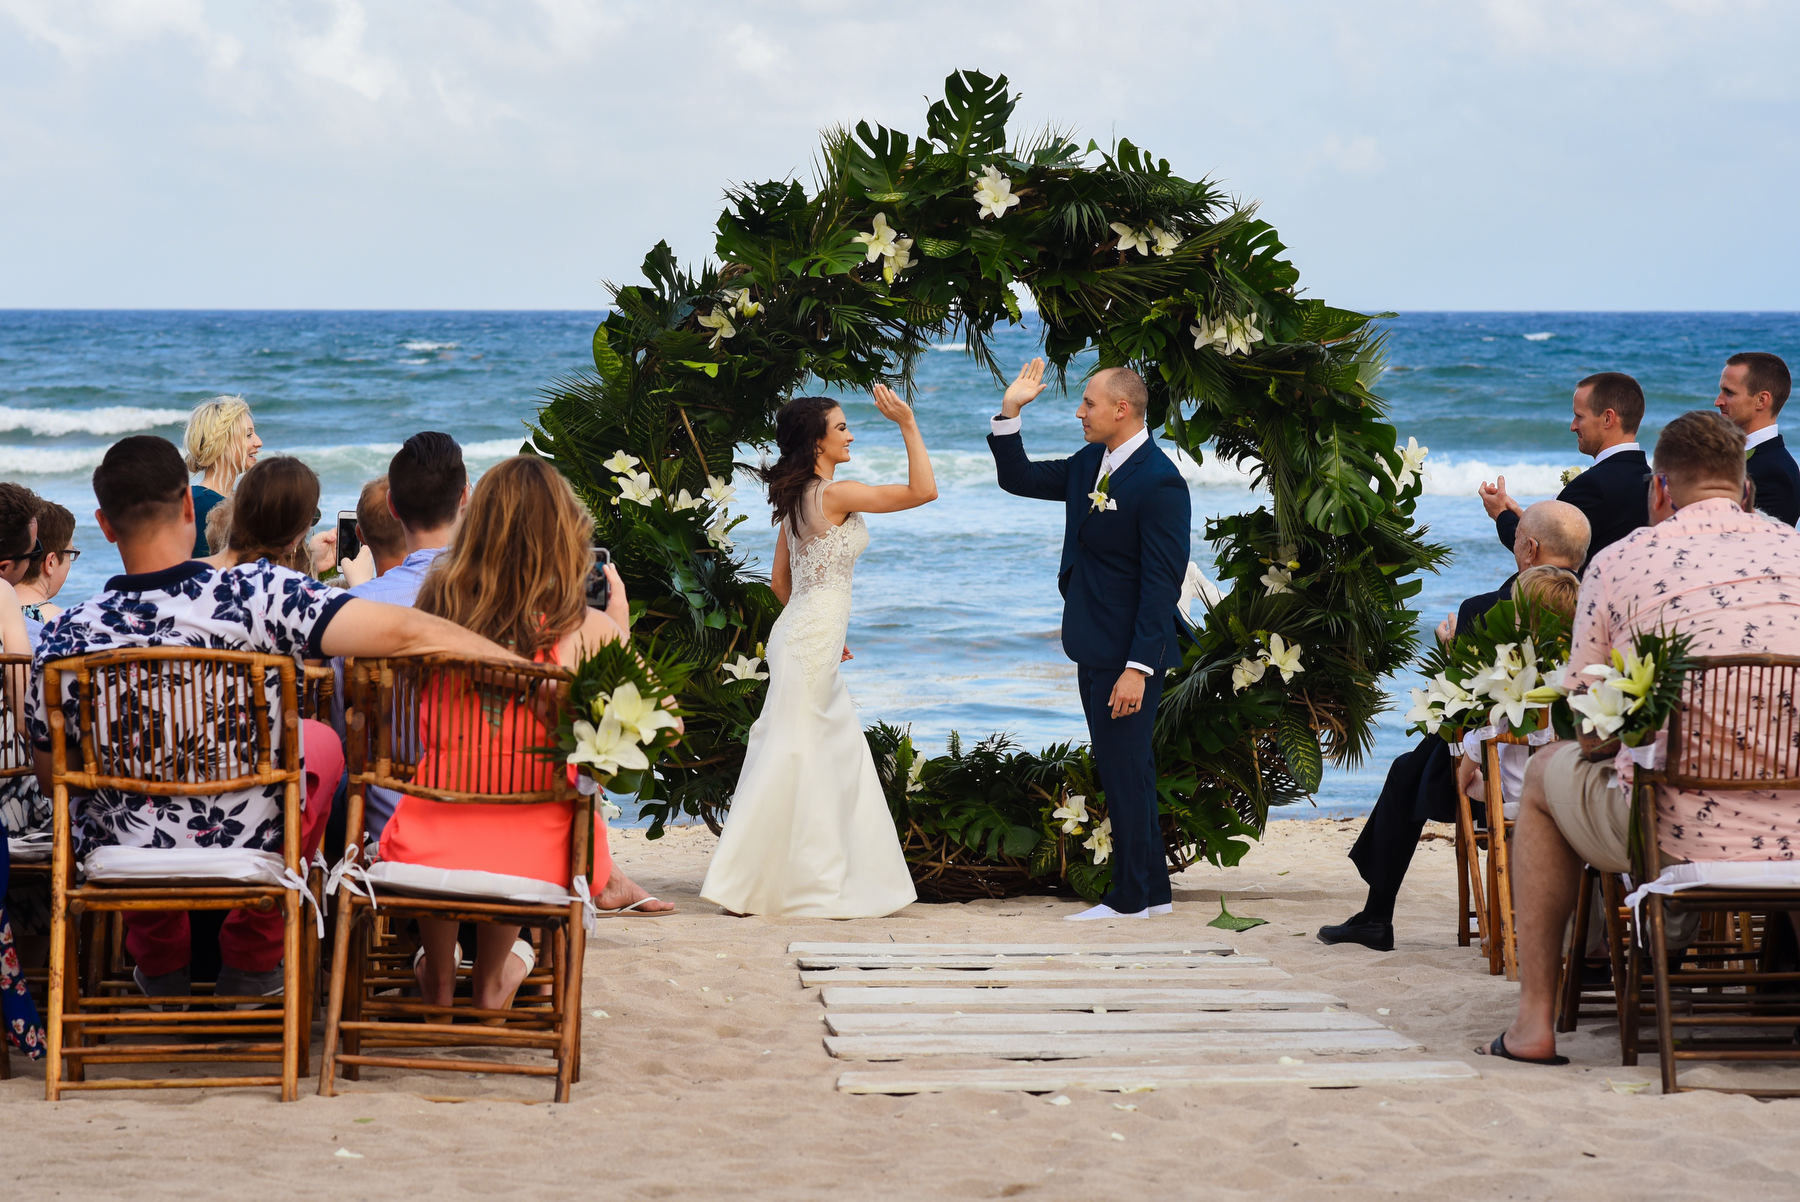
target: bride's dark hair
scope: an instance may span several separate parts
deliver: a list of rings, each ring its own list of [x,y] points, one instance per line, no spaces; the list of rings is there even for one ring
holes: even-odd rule
[[[817,478],[817,460],[821,444],[829,429],[828,414],[842,406],[829,397],[807,396],[790,399],[777,413],[775,437],[779,455],[776,463],[760,471],[773,509],[772,524],[779,524],[793,515],[811,482]]]

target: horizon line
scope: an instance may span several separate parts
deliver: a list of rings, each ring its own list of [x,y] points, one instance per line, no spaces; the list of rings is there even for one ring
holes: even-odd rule
[[[235,306],[44,306],[0,305],[0,314],[23,313],[445,313],[480,314],[576,313],[601,314],[613,312],[610,306],[568,308],[560,307],[486,308],[474,307],[379,307],[355,306],[307,307]],[[1662,308],[1445,308],[1389,306],[1365,310],[1374,315],[1391,314],[1625,314],[1642,315],[1665,314],[1724,314],[1762,316],[1800,315],[1800,309],[1736,309],[1707,307],[1682,309]],[[1023,311],[1036,314],[1035,307]]]

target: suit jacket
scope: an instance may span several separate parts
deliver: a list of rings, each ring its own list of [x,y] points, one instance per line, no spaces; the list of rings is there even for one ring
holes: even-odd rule
[[[1409,808],[1414,821],[1452,821],[1456,820],[1455,760],[1449,753],[1449,743],[1435,735],[1425,738],[1412,750],[1395,761],[1414,757],[1401,772],[1390,776],[1390,787],[1401,792],[1392,801]],[[1475,623],[1500,601],[1509,599],[1516,573],[1495,590],[1465,599],[1459,607],[1455,632],[1459,636],[1469,632]]]
[[[1783,436],[1778,435],[1749,451],[1746,466],[1747,475],[1755,484],[1755,507],[1791,526],[1800,521],[1800,467],[1785,446]]]
[[[1574,505],[1584,513],[1590,524],[1589,560],[1602,549],[1649,522],[1647,488],[1650,472],[1645,454],[1641,450],[1617,452],[1580,473],[1558,495],[1557,499]],[[1510,550],[1514,544],[1519,516],[1506,510],[1495,519],[1500,539]]]
[[[1115,507],[1097,513],[1088,495],[1094,488],[1105,447],[1091,443],[1067,459],[1032,461],[1026,455],[1020,434],[988,435],[1001,488],[1015,495],[1065,502],[1067,519],[1057,582],[1065,601],[1061,640],[1067,657],[1083,667],[1122,671],[1129,660],[1159,670],[1179,662],[1176,608],[1188,564],[1191,509],[1187,486],[1172,461],[1149,439],[1111,473],[1107,496]]]

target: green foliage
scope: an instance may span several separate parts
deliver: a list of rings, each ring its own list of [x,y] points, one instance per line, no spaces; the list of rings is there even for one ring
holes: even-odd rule
[[[824,135],[811,190],[792,180],[744,184],[729,190],[709,264],[683,269],[661,243],[643,261],[644,283],[619,287],[594,339],[594,372],[550,385],[530,445],[564,471],[591,509],[632,595],[637,628],[687,667],[688,736],[643,794],[655,835],[676,814],[700,815],[717,829],[763,689],[726,671],[741,656],[757,656],[779,609],[770,591],[731,550],[723,500],[680,509],[672,500],[733,477],[735,448],[769,443],[775,411],[804,382],[861,389],[883,380],[907,387],[917,357],[955,331],[975,361],[1002,375],[988,340],[997,324],[1024,320],[1014,289],[1029,291],[1043,327],[1044,354],[1061,382],[1078,356],[1137,369],[1150,387],[1152,424],[1196,461],[1208,454],[1247,468],[1270,493],[1269,505],[1207,525],[1213,570],[1231,591],[1207,609],[1168,684],[1156,731],[1161,801],[1173,862],[1237,863],[1274,807],[1297,802],[1318,785],[1324,762],[1353,763],[1366,753],[1384,698],[1379,683],[1417,653],[1410,596],[1445,555],[1412,520],[1420,486],[1373,390],[1382,370],[1382,342],[1371,318],[1297,295],[1299,276],[1275,230],[1210,182],[1179,177],[1167,161],[1123,138],[1107,149],[1050,129],[1008,141],[1016,97],[1004,79],[966,70],[949,77],[919,136],[866,122]],[[903,735],[882,735],[885,788],[902,834],[980,862],[1002,860],[1091,896],[1105,888],[1109,868],[1090,845],[1106,811],[1085,752],[1057,747],[1032,757],[998,736],[920,765]],[[1298,649],[1304,667],[1287,682],[1274,669],[1238,688],[1232,668],[1263,653],[1275,634]],[[981,216],[977,180],[1004,176],[1018,204]],[[626,497],[643,483],[606,465],[619,450],[637,458],[656,495],[648,505]],[[1091,808],[1078,836],[1050,815],[1075,796]],[[868,255],[879,217],[897,238],[894,255]],[[1261,581],[1275,563],[1295,563],[1286,587],[1271,591]]]

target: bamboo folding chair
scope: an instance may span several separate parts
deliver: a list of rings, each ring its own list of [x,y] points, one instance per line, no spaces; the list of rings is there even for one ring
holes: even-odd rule
[[[301,667],[301,675],[298,681],[298,704],[301,717],[314,719],[334,726],[334,702],[336,687],[336,673],[329,663],[304,663]]]
[[[1629,911],[1623,904],[1623,885],[1618,876],[1584,865],[1578,903],[1574,918],[1571,939],[1563,964],[1555,1027],[1559,1033],[1575,1032],[1581,1017],[1612,1017],[1618,1022],[1622,1041],[1627,1021],[1626,967],[1631,939]],[[1582,980],[1596,892],[1605,930],[1610,976],[1606,985],[1588,985]]]
[[[294,1100],[305,1065],[310,1006],[303,965],[303,941],[313,936],[302,908],[300,868],[302,771],[295,665],[291,658],[237,651],[141,646],[52,661],[44,667],[52,746],[54,823],[46,1097],[53,1101],[69,1090],[279,1086],[282,1101]],[[271,999],[199,994],[182,1000],[83,987],[77,934],[85,917],[141,912],[242,909],[282,913],[284,920],[284,990],[279,1009],[267,1008]],[[78,880],[72,845],[71,793],[107,789],[141,797],[212,796],[268,785],[283,789],[283,854],[229,848],[205,852],[217,865],[195,869],[187,852],[178,877],[107,877],[88,859]],[[87,1080],[89,1068],[125,1064],[205,1064],[278,1062],[280,1074]],[[146,716],[167,721],[174,733],[202,734],[206,752],[194,755],[192,742],[134,737],[133,724]],[[78,722],[70,732],[62,704],[65,682],[71,685]],[[279,705],[271,707],[265,685],[272,676],[279,681]],[[169,853],[142,848],[142,864]],[[79,765],[72,765],[71,735],[78,736]]]
[[[1485,951],[1490,945],[1488,906],[1484,864],[1489,842],[1486,829],[1476,824],[1473,817],[1472,801],[1462,789],[1456,789],[1455,849],[1458,879],[1457,941],[1459,946],[1468,947],[1473,942]]]
[[[562,703],[569,673],[552,665],[436,656],[411,659],[357,660],[350,665],[348,830],[361,831],[366,791],[374,786],[448,804],[513,805],[569,804],[570,877],[580,883],[574,895],[558,884],[480,873],[445,874],[425,882],[407,865],[339,865],[334,936],[319,1093],[333,1096],[339,1071],[353,1081],[366,1066],[426,1071],[554,1077],[557,1102],[566,1102],[579,1075],[581,978],[585,944],[583,896],[593,863],[594,798],[578,793],[558,758],[527,763],[521,745],[502,751],[503,729],[511,721],[515,737],[536,724],[508,719],[531,712],[549,718]],[[377,915],[393,923],[408,917],[512,925],[540,931],[541,960],[508,1009],[479,1009],[462,997],[443,1007],[404,995],[416,989],[415,978],[374,945]],[[549,1053],[550,1062],[447,1055],[446,1048]]]
[[[1800,1097],[1800,1088],[1685,1086],[1678,1079],[1680,1063],[1695,1060],[1800,1062],[1795,1030],[1800,1023],[1800,971],[1774,971],[1767,955],[1767,932],[1800,910],[1800,885],[1712,885],[1644,897],[1629,968],[1628,1021],[1622,1031],[1627,1064],[1635,1062],[1642,1011],[1644,960],[1651,962],[1654,1014],[1664,1093],[1706,1088],[1761,1097]],[[1665,767],[1635,772],[1633,837],[1634,881],[1653,881],[1668,867],[1658,841],[1656,798],[1660,789],[1703,791],[1800,789],[1800,657],[1771,655],[1698,657],[1668,727]],[[1742,918],[1709,948],[1703,939],[1679,971],[1670,963],[1667,935],[1670,916],[1691,912],[1736,915],[1762,913],[1765,948],[1754,949],[1754,925]],[[1696,1033],[1702,1028],[1740,1032],[1707,1038]]]
[[[1517,979],[1517,956],[1508,837],[1513,823],[1504,817],[1498,748],[1504,744],[1527,744],[1527,737],[1503,732],[1482,741],[1485,820],[1479,827],[1474,821],[1471,799],[1459,788],[1457,802],[1457,854],[1459,881],[1459,946],[1470,945],[1470,918],[1493,975],[1504,972],[1509,979]]]
[[[17,716],[22,712],[32,656],[0,654],[0,780],[25,778],[35,773],[35,763],[23,727]],[[48,865],[39,863],[10,860],[11,879],[16,883],[38,885],[48,890]],[[0,1080],[10,1079],[10,1046],[0,1033]],[[28,982],[34,974],[27,973]]]

